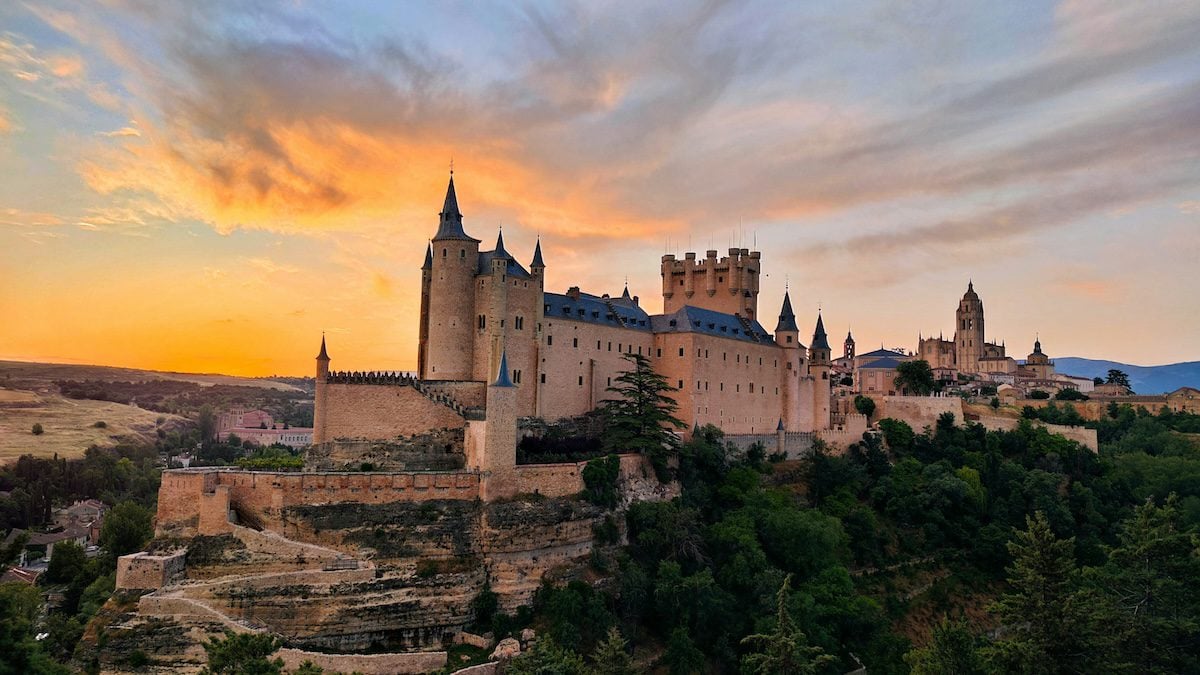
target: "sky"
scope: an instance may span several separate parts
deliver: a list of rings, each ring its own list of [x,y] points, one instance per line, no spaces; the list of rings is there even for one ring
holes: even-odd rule
[[[113,0],[81,3],[0,2],[0,358],[249,375],[310,374],[323,331],[336,369],[414,369],[421,265],[440,210],[451,160],[466,231],[489,247],[502,226],[507,248],[526,264],[540,235],[547,265],[547,290],[620,293],[625,281],[651,313],[661,310],[660,255],[740,246],[764,251],[760,317],[776,315],[786,283],[803,327],[821,311],[835,343],[851,328],[861,351],[881,344],[915,349],[918,333],[952,335],[957,302],[971,279],[986,307],[988,336],[1022,359],[1039,335],[1046,352],[1148,365],[1200,359],[1200,4],[1194,0],[1018,2],[955,0],[807,2],[288,2]]]

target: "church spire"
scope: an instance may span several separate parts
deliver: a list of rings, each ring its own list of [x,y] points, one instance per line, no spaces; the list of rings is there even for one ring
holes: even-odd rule
[[[433,239],[434,241],[447,240],[461,240],[478,241],[467,235],[463,229],[462,221],[463,217],[459,209],[453,178],[453,173],[451,173],[442,212],[440,214],[440,220],[438,230]]]
[[[330,359],[327,353],[326,347],[326,343],[324,333],[322,336],[320,351],[317,357],[316,356],[317,360],[329,361]]]
[[[421,269],[424,270],[431,270],[433,262],[433,256],[432,243],[430,242],[427,246],[427,250],[424,262]]]
[[[789,292],[785,290],[785,294],[782,305],[778,323],[775,332],[788,331],[793,331],[798,332],[798,327],[795,320],[795,316],[791,305]]]

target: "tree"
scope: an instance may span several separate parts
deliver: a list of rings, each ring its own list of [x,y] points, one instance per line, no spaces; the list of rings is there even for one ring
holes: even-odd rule
[[[602,411],[606,422],[604,446],[612,453],[637,452],[646,456],[651,462],[660,481],[669,480],[668,459],[678,451],[679,439],[670,429],[683,429],[687,426],[675,416],[677,404],[667,393],[677,390],[667,383],[666,379],[654,371],[648,359],[641,354],[626,354],[622,357],[631,364],[631,368],[616,377],[616,385],[609,387],[607,391],[617,394],[617,398],[604,401]]]
[[[998,410],[1001,405],[1000,398],[993,396],[990,401],[990,407],[994,410]]]
[[[151,511],[131,501],[125,501],[113,508],[105,517],[100,531],[99,544],[114,560],[120,556],[139,551],[153,534]]]
[[[217,418],[211,406],[206,404],[201,407],[198,413],[197,422],[201,441],[206,443],[215,438],[217,431]]]
[[[1105,384],[1105,382],[1104,378],[1098,377],[1094,377],[1093,380],[1094,385],[1100,385]]]
[[[1111,598],[1118,616],[1115,628],[1119,634],[1120,654],[1131,661],[1131,670],[1147,673],[1197,672],[1200,666],[1200,560],[1195,551],[1196,542],[1190,532],[1181,525],[1177,494],[1171,493],[1161,508],[1149,501],[1136,508],[1134,515],[1120,527],[1119,545],[1111,550],[1107,564],[1095,572],[1094,581],[1097,587]]]
[[[1105,383],[1119,385],[1127,389],[1132,390],[1128,376],[1126,373],[1118,369],[1109,369],[1106,376]]]
[[[854,406],[857,412],[869,418],[874,412],[876,408],[876,405],[872,398],[861,395],[857,395],[854,400]]]
[[[668,667],[669,675],[691,675],[704,671],[705,657],[689,636],[686,628],[679,626],[672,631],[663,660]]]
[[[1070,388],[1064,388],[1056,392],[1055,399],[1069,401],[1084,401],[1089,400],[1089,397],[1076,389]]]
[[[895,387],[900,390],[913,395],[927,395],[933,392],[937,386],[929,363],[924,360],[914,360],[900,363],[896,368],[897,374],[894,380]]]
[[[1036,389],[1029,391],[1028,398],[1036,400],[1046,400],[1051,398],[1050,393],[1045,391]]]
[[[284,662],[279,658],[272,659],[268,658],[280,648],[281,642],[274,636],[258,633],[235,633],[226,630],[224,638],[214,638],[203,644],[208,660],[208,666],[201,671],[201,675],[276,675],[282,672]]]
[[[41,435],[45,432],[43,426],[39,423],[34,423],[32,426],[31,433],[34,435]]]
[[[83,571],[87,564],[87,559],[83,547],[72,541],[64,541],[54,545],[45,576],[45,580],[50,583],[66,583],[71,581]]]
[[[1099,606],[1095,598],[1077,589],[1078,576],[1073,553],[1075,538],[1059,539],[1051,529],[1044,512],[1038,511],[1026,520],[1027,530],[1017,532],[1007,546],[1013,562],[1007,569],[1009,589],[990,608],[1004,626],[1003,637],[986,650],[1003,672],[1036,673],[1099,672],[1104,669],[1089,666],[1104,663],[1104,654],[1093,632],[1096,627],[1093,614]]]
[[[0,543],[0,573],[3,573],[14,561],[18,559],[29,539],[29,535],[26,531],[14,537],[7,545]]]
[[[592,655],[592,674],[597,675],[636,675],[643,671],[636,667],[627,649],[627,644],[617,627],[613,626],[609,631],[605,639],[598,644]]]
[[[912,675],[982,675],[987,672],[984,661],[979,652],[978,645],[979,639],[971,632],[969,623],[963,618],[952,622],[944,617],[941,622],[933,628],[931,641],[926,647],[913,650],[904,655],[904,660],[912,667]]]
[[[754,675],[815,675],[824,664],[836,661],[835,657],[827,654],[818,646],[810,646],[805,635],[793,621],[787,608],[791,578],[789,573],[777,593],[777,610],[774,630],[770,633],[748,635],[741,643],[755,650],[742,657],[742,672]]]
[[[585,675],[588,671],[582,658],[575,652],[558,645],[551,636],[545,635],[540,637],[531,649],[515,657],[503,666],[505,675]]]
[[[43,600],[37,588],[18,583],[0,583],[0,675],[18,675],[52,673],[69,673],[68,669],[55,663],[43,652],[40,644],[34,640],[33,629]]]
[[[584,497],[594,504],[612,509],[617,505],[618,497],[617,485],[620,472],[620,458],[614,454],[590,460],[581,472],[581,476],[585,484]]]

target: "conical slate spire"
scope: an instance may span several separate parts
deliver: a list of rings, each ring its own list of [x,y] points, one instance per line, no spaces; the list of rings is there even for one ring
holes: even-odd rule
[[[621,298],[625,300],[630,300],[632,299],[626,282]]]
[[[496,387],[514,387],[508,371],[506,350],[503,351],[496,379],[492,385]]]
[[[325,337],[326,336],[322,335],[321,345],[319,354],[316,358],[319,360],[323,360],[328,361],[330,359],[327,353],[326,346]]]
[[[440,214],[439,228],[432,240],[438,241],[443,240],[461,240],[478,241],[467,235],[463,229],[462,222],[462,215],[459,209],[453,179],[453,174],[451,174],[444,203],[443,210]]]
[[[798,327],[795,320],[795,316],[791,305],[789,293],[785,290],[785,295],[783,301],[778,323],[777,322],[776,332],[785,331],[794,331],[798,332]]]
[[[829,344],[821,315],[819,313],[812,340],[811,348],[816,349],[823,349],[827,350],[831,349]]]
[[[424,270],[432,270],[433,256],[432,243],[430,242],[427,247],[427,250],[424,262],[421,269]]]
[[[531,264],[531,268],[545,268],[545,264],[543,260],[540,244],[540,237],[539,237],[535,246],[535,250]]]
[[[494,258],[499,258],[512,259],[512,257],[505,249],[503,239],[502,227],[499,231],[494,252]]]

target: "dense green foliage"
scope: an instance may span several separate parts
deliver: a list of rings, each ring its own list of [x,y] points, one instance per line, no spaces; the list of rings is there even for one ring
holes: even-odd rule
[[[678,406],[669,394],[677,389],[668,383],[664,377],[654,371],[648,358],[640,354],[629,353],[622,356],[631,366],[615,378],[615,384],[606,390],[617,396],[601,403],[605,424],[604,446],[610,453],[635,452],[643,454],[650,460],[660,480],[669,479],[668,459],[675,454],[679,444],[678,438],[672,430],[685,428],[685,424],[674,416]]]
[[[280,658],[270,658],[281,646],[279,639],[268,634],[238,633],[227,631],[224,637],[211,639],[203,645],[207,656],[207,667],[201,671],[201,675],[274,675],[282,672],[283,662]]]
[[[628,544],[603,565],[617,586],[603,590],[578,582],[539,593],[535,622],[562,649],[581,655],[590,669],[608,630],[617,625],[635,649],[651,648],[658,666],[669,672],[847,672],[865,664],[872,673],[1125,672],[1192,672],[1200,649],[1200,559],[1195,538],[1200,518],[1200,447],[1178,431],[1200,421],[1195,415],[1147,415],[1120,408],[1097,425],[1104,445],[1101,455],[1024,421],[1013,431],[989,431],[944,414],[933,427],[918,433],[902,422],[883,419],[878,436],[868,435],[840,456],[817,449],[809,460],[771,465],[727,448],[719,430],[707,426],[680,448],[678,475],[683,494],[675,501],[635,503],[625,518]],[[939,619],[964,603],[989,608],[985,619],[942,619],[918,647],[896,630],[918,604]],[[946,576],[929,590],[903,596],[890,587],[888,570],[927,565]]]
[[[899,390],[909,395],[927,395],[936,390],[938,386],[929,363],[924,360],[912,360],[899,363],[896,368],[897,374],[894,380],[894,386]]]
[[[857,395],[854,399],[853,403],[857,412],[866,416],[869,417],[873,414],[876,408],[876,405],[873,399],[869,397],[861,395]]]

